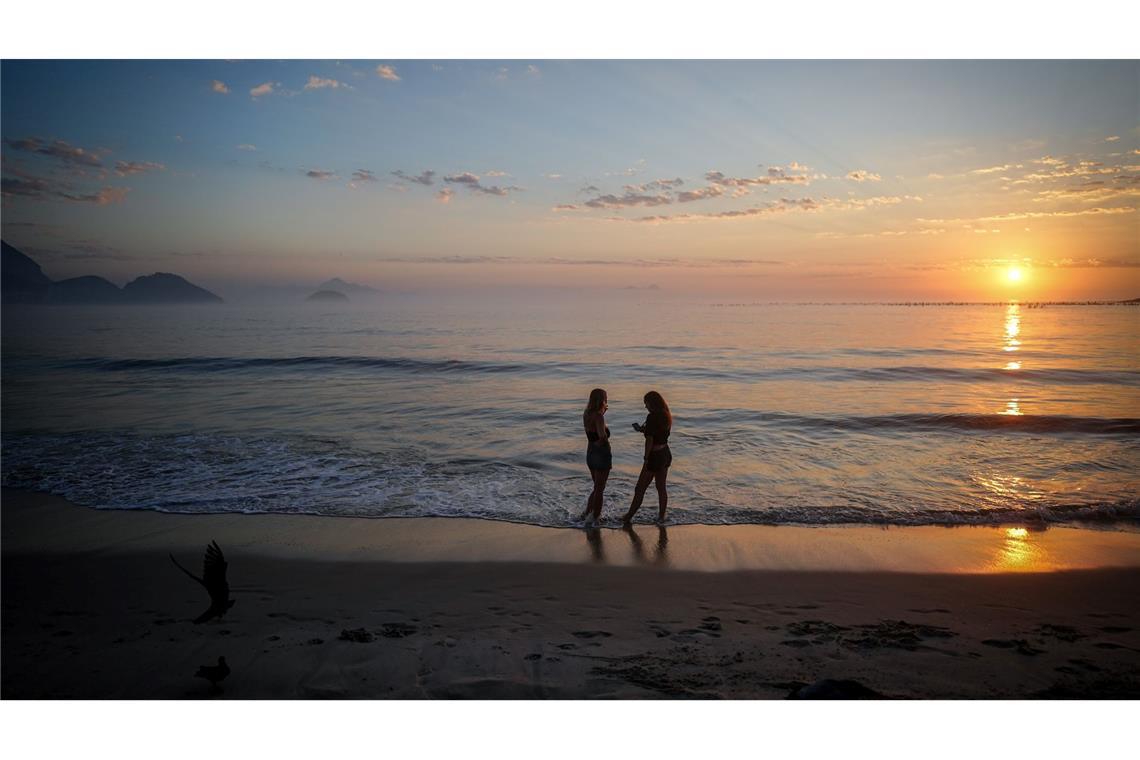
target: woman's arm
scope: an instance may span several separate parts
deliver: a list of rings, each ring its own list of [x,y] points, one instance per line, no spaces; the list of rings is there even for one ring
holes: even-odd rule
[[[603,416],[599,414],[594,416],[594,423],[595,431],[598,436],[598,444],[603,444],[608,443],[608,436],[606,433],[605,421]]]

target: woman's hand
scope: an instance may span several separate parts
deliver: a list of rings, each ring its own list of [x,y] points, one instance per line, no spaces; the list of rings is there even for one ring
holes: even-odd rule
[[[639,423],[634,422],[631,426],[638,432],[644,432],[644,430],[643,426]]]

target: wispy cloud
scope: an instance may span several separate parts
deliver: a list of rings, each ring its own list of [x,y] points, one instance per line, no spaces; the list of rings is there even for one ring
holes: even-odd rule
[[[364,169],[358,169],[353,172],[351,179],[355,182],[377,182],[378,180],[373,171]]]
[[[710,171],[705,174],[705,179],[714,184],[726,187],[748,188],[755,186],[767,186],[775,184],[809,184],[810,180],[806,174],[795,174],[789,175],[782,169],[778,167],[771,167],[765,176],[751,177],[729,177],[718,171]]]
[[[434,199],[438,202],[444,204],[449,204],[454,195],[454,189],[446,187],[441,189],[434,195]]]
[[[1115,142],[1120,140],[1120,137],[1117,135],[1113,135],[1105,138],[1104,140],[1106,143],[1110,143]]]
[[[150,171],[160,171],[166,168],[164,164],[153,162],[140,162],[124,161],[120,160],[115,163],[115,173],[119,176],[127,176],[144,173]]]
[[[1023,164],[1003,164],[1005,165],[1000,165],[976,169],[969,171],[968,174],[980,175],[1006,172],[1012,169],[1018,169],[1023,168]]]
[[[314,75],[310,75],[307,82],[304,86],[304,90],[324,89],[329,88],[334,89],[347,88],[350,86],[336,79],[326,78],[322,78]]]
[[[846,179],[856,182],[877,182],[881,180],[881,175],[865,170],[853,170],[846,175]]]
[[[385,64],[381,64],[376,67],[376,74],[382,79],[390,81],[400,81],[400,77],[393,66]]]
[[[259,98],[273,93],[275,87],[279,87],[281,83],[266,82],[250,89],[249,93],[252,98]]]
[[[211,90],[216,93],[221,94],[230,94],[230,88],[223,82],[219,80],[212,80],[211,85]]]
[[[976,224],[988,224],[1029,219],[1065,218],[1083,216],[1111,215],[1133,213],[1136,209],[1130,206],[1120,207],[1097,207],[1085,209],[1048,211],[1039,212],[1033,211],[1022,211],[979,217],[938,219],[924,218],[916,219],[917,223],[931,225],[961,225],[968,226]]]
[[[323,181],[330,179],[335,178],[336,174],[334,171],[311,169],[304,172],[307,177]]]
[[[419,175],[414,176],[406,174],[403,170],[397,170],[390,173],[394,176],[406,181],[428,186],[433,185],[436,172],[433,170],[425,170]]]
[[[546,257],[526,257],[499,255],[480,255],[476,256],[450,255],[449,256],[399,257],[381,257],[374,260],[379,262],[432,265],[455,265],[464,266],[485,264],[502,265],[529,265],[577,267],[654,268],[741,268],[757,266],[763,267],[780,266],[788,263],[780,260],[749,258],[644,258],[612,259],[592,258],[580,259],[554,256]]]
[[[238,144],[235,149],[248,152],[257,152],[257,146],[253,144],[244,143],[242,144]]]
[[[647,195],[646,193],[628,192],[620,196],[609,194],[599,196],[584,202],[585,207],[603,209],[617,209],[629,207],[644,206],[648,207],[672,204],[674,199],[669,195],[665,194]]]
[[[504,197],[510,194],[524,189],[515,185],[503,186],[493,186],[483,185],[479,176],[468,171],[456,174],[444,176],[444,183],[455,184],[467,187],[471,192],[495,196]]]
[[[726,192],[723,186],[716,184],[688,191],[679,192],[676,197],[678,202],[683,203],[718,197],[722,196]]]
[[[687,213],[668,215],[657,215],[638,217],[606,217],[610,221],[649,223],[653,224],[675,222],[729,220],[762,217],[793,212],[816,212],[826,210],[863,210],[877,207],[895,205],[908,201],[921,202],[921,198],[916,196],[877,196],[861,199],[809,198],[784,198],[764,204],[741,209],[704,213]]]
[[[131,188],[107,186],[94,193],[59,193],[59,197],[72,202],[91,203],[100,206],[122,203]]]
[[[92,167],[102,167],[102,162],[99,156],[100,151],[88,150],[71,144],[63,140],[48,141],[38,137],[31,137],[20,139],[4,139],[5,143],[14,150],[23,151],[50,157],[58,160],[65,164]]]

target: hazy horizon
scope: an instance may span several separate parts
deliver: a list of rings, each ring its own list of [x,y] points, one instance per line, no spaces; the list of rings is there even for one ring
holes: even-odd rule
[[[292,61],[5,61],[3,69],[3,236],[57,279],[95,273],[118,283],[157,271],[175,272],[218,293],[307,287],[334,277],[394,292],[647,287],[705,297],[768,300],[1070,300],[1135,298],[1140,290],[1140,257],[1135,200],[1140,194],[1139,68],[1135,61]]]

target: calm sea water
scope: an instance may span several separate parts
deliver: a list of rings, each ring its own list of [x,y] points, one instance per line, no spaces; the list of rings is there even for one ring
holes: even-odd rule
[[[693,303],[622,292],[600,302],[394,301],[371,307],[38,308],[6,307],[3,313],[3,484],[52,491],[89,506],[186,512],[273,512],[373,516],[466,516],[558,526],[583,509],[590,487],[580,415],[591,387],[608,389],[615,465],[603,513],[611,522],[627,506],[641,458],[642,439],[630,426],[646,416],[640,398],[649,388],[661,391],[674,410],[671,518],[678,523],[938,524],[1079,521],[1132,529],[1140,519],[1140,309],[1127,307],[783,305]]]

